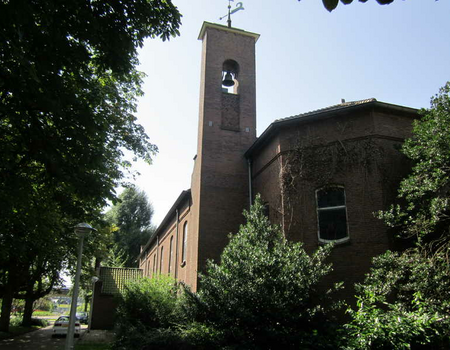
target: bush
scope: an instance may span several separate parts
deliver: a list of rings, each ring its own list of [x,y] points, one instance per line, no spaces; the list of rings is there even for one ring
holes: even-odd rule
[[[43,327],[47,327],[49,324],[48,320],[44,319],[32,318],[31,321],[31,326]]]
[[[321,247],[311,256],[306,253],[301,244],[287,241],[278,226],[272,225],[264,214],[263,205],[259,195],[250,211],[244,213],[248,221],[236,235],[230,237],[230,241],[221,256],[220,265],[209,260],[205,274],[200,276],[200,290],[197,296],[191,293],[190,304],[195,311],[195,320],[202,325],[186,329],[186,334],[192,342],[196,341],[219,342],[222,347],[246,349],[297,348],[320,349],[335,348],[334,333],[329,312],[335,309],[339,303],[329,298],[331,292],[339,288],[338,284],[330,289],[329,294],[318,288],[322,278],[331,271],[331,266],[325,262],[331,250],[331,246]]]
[[[116,337],[114,344],[114,349],[145,349],[148,343],[155,342],[163,343],[169,333],[169,338],[174,336],[174,332],[171,330],[177,322],[177,296],[178,288],[174,279],[161,275],[156,278],[143,278],[128,284],[122,296],[117,310],[115,327]]]
[[[38,327],[46,327],[50,324],[49,323],[48,321],[44,319],[32,318],[31,321],[31,326]],[[12,317],[10,321],[10,326],[17,327],[21,326],[22,324],[22,316],[14,316],[16,317]]]
[[[350,342],[349,349],[417,349],[424,345],[427,349],[448,349],[450,345],[450,287],[448,259],[447,255],[436,254],[428,257],[420,248],[415,248],[400,254],[389,251],[378,257],[374,258],[372,271],[367,275],[365,282],[357,287],[358,295],[357,310],[348,310],[353,320],[347,326]]]

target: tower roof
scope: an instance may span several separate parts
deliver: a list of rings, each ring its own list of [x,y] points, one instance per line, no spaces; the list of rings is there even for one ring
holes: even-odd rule
[[[198,40],[203,40],[207,28],[212,28],[225,31],[232,33],[249,36],[254,38],[255,42],[259,39],[260,35],[256,33],[250,32],[241,29],[230,27],[232,28],[230,28],[226,26],[214,23],[207,22],[205,21],[202,26],[201,30],[199,34]]]

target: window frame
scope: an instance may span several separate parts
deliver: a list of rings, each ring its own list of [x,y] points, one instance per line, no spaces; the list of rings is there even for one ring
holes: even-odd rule
[[[182,240],[183,238],[182,247],[182,264],[184,264],[186,263],[187,255],[187,244],[188,226],[188,222],[186,221],[183,226],[183,231]]]
[[[169,249],[169,254],[168,269],[168,273],[171,274],[172,270],[173,251],[173,241],[174,237],[173,234],[170,238]]]
[[[346,194],[345,187],[342,185],[333,185],[329,186],[325,186],[315,190],[316,209],[317,225],[317,233],[319,242],[324,244],[329,243],[333,243],[338,244],[348,242],[350,239],[349,225]],[[346,237],[341,238],[337,239],[325,239],[321,237],[320,226],[320,214],[319,216],[320,211],[324,211],[336,209],[341,209],[345,209],[345,217],[346,223],[345,221],[346,231]],[[331,189],[337,189],[335,188],[342,189],[343,193],[344,201],[344,205],[341,205],[330,207],[319,208],[319,195],[318,197],[319,192],[324,190]]]
[[[160,275],[162,272],[162,268],[164,260],[163,259],[164,248],[165,247],[161,246],[160,251],[159,273]]]

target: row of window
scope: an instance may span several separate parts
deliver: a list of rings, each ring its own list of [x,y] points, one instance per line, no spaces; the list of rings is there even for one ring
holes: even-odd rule
[[[348,229],[345,190],[341,187],[336,186],[322,189],[316,191],[316,196],[319,240],[323,242],[342,242],[348,239]],[[182,264],[185,264],[187,251],[188,224],[186,221],[183,227],[183,232],[181,258]],[[155,275],[158,267],[160,274],[164,265],[164,247],[161,246],[159,254],[160,260],[157,266],[157,254],[155,251],[153,258],[153,267],[152,271]],[[167,270],[169,274],[173,272],[174,248],[174,236],[171,235],[169,245],[168,268]]]
[[[161,274],[164,264],[164,248],[162,245],[159,252],[159,264],[157,264],[157,252],[154,253],[153,258],[153,263],[152,274],[156,274],[158,269]],[[188,225],[186,221],[183,227],[182,253],[181,256],[182,265],[186,263],[187,247]],[[169,274],[173,272],[174,250],[174,234],[170,238],[169,247],[168,266],[167,270]],[[150,259],[147,264],[148,268],[147,271],[150,271]]]

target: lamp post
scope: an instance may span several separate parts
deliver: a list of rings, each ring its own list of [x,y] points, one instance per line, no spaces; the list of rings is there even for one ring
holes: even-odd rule
[[[78,252],[76,273],[74,282],[72,299],[69,322],[69,326],[65,346],[65,350],[73,350],[73,342],[75,322],[78,297],[79,280],[81,272],[81,266],[83,246],[84,237],[89,233],[93,231],[97,231],[93,227],[86,223],[78,223],[74,228],[74,232],[79,238],[79,243]]]

